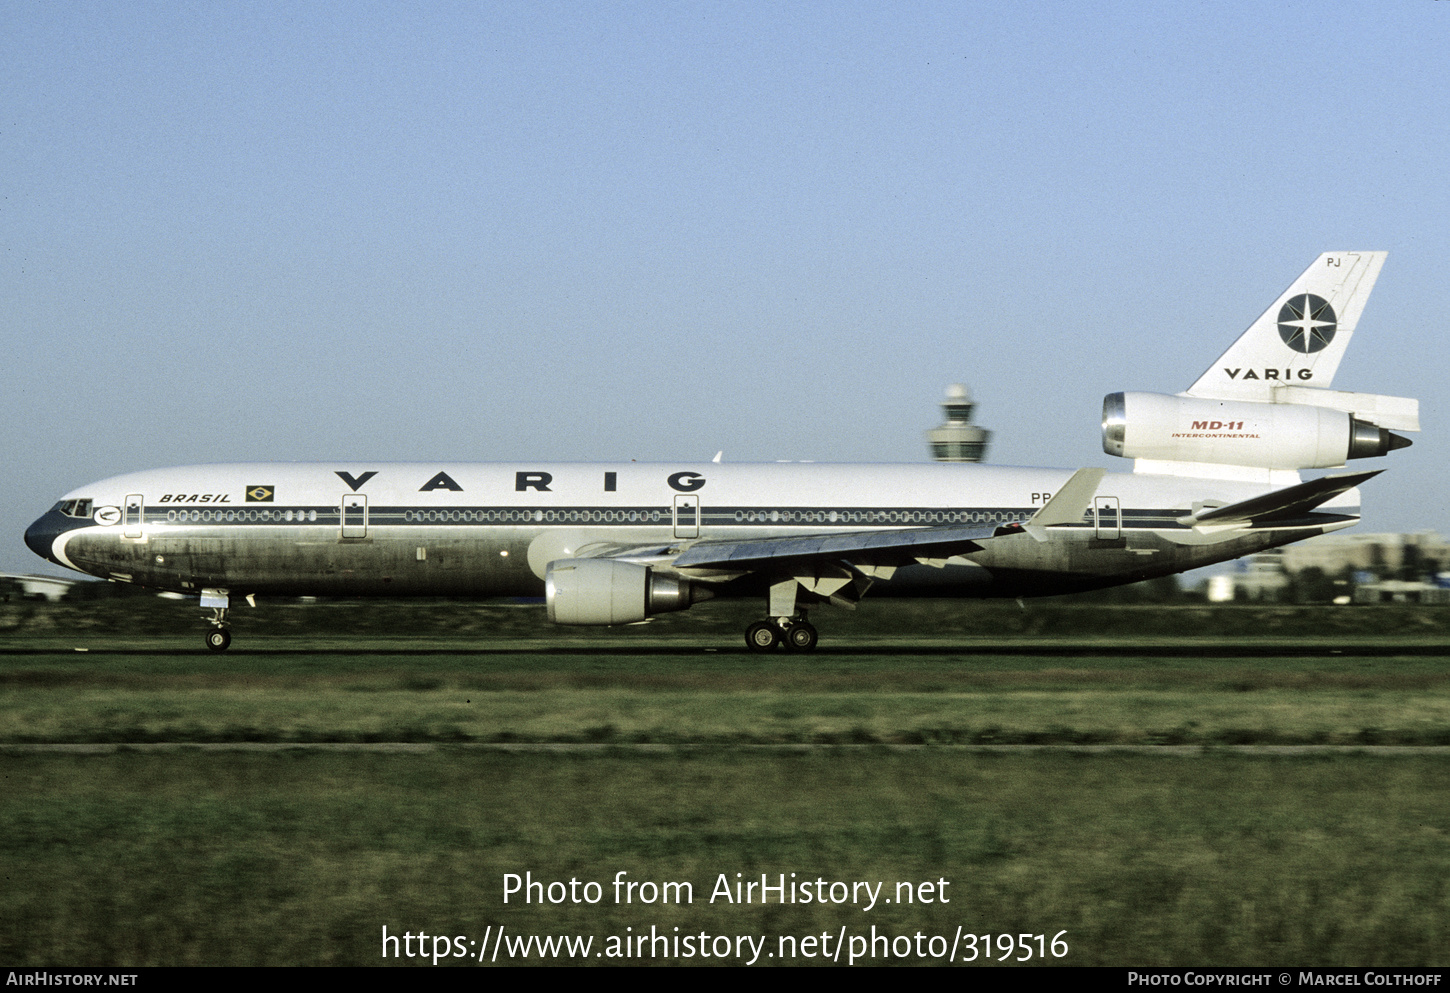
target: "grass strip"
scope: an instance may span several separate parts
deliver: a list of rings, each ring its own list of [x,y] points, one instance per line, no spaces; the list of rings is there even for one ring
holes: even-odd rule
[[[876,927],[886,934],[1067,933],[1068,964],[1443,965],[1450,864],[1450,760],[1356,756],[1306,758],[1017,755],[831,750],[806,755],[722,750],[672,755],[225,753],[0,756],[0,865],[0,957],[14,964],[381,964],[381,929],[480,939],[490,926],[526,933],[620,936],[654,927],[665,933],[760,934],[770,939]],[[850,881],[949,881],[949,902],[909,905],[733,904],[707,901],[716,880],[735,875]],[[609,882],[621,870],[632,880],[692,882],[694,903],[502,904],[503,874],[531,872],[535,879]]]

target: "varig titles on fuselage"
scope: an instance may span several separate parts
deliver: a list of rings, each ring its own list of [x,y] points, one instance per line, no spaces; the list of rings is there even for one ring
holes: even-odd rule
[[[552,492],[553,474],[548,471],[515,471],[515,492]],[[694,471],[679,471],[668,475],[665,481],[670,488],[681,493],[696,492],[707,484],[706,477]],[[442,489],[451,492],[464,492],[464,487],[443,471],[439,471],[420,486],[418,492],[431,492]],[[355,492],[361,490],[369,480],[378,474],[378,470],[370,470],[355,476],[345,471],[334,471]],[[602,491],[617,492],[617,471],[602,472]],[[172,497],[170,502],[230,502],[211,496],[197,500],[193,497],[189,501]],[[164,497],[160,502],[169,502]]]

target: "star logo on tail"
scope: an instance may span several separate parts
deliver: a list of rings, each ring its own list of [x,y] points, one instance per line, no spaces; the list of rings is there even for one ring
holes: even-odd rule
[[[1303,353],[1311,353],[1323,350],[1333,339],[1337,329],[1336,316],[1332,306],[1323,298],[1314,294],[1304,293],[1290,298],[1282,307],[1278,316],[1278,330],[1283,341],[1293,350]]]

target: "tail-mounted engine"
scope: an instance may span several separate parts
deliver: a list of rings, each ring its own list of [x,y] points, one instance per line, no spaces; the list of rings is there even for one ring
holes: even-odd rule
[[[1411,444],[1410,440],[1343,410],[1306,404],[1235,401],[1132,392],[1105,396],[1103,416],[1103,446],[1106,453],[1128,458],[1294,470],[1343,466],[1348,459],[1382,456]]]
[[[547,611],[550,622],[566,625],[615,625],[639,622],[657,614],[688,609],[692,604],[713,597],[712,591],[689,580],[659,575],[647,566],[607,559],[560,559],[549,564],[545,577]]]

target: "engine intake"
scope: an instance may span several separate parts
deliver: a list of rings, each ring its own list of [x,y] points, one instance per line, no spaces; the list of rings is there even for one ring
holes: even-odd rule
[[[1376,457],[1411,444],[1410,440],[1343,411],[1303,404],[1230,401],[1130,392],[1105,396],[1103,414],[1103,446],[1106,453],[1127,458],[1220,464],[1275,469],[1304,469],[1343,466],[1348,459]]]
[[[635,623],[657,614],[688,609],[692,604],[713,597],[712,591],[689,580],[657,575],[647,566],[607,559],[559,559],[549,564],[545,576],[546,601],[549,620],[562,625],[611,625]]]

